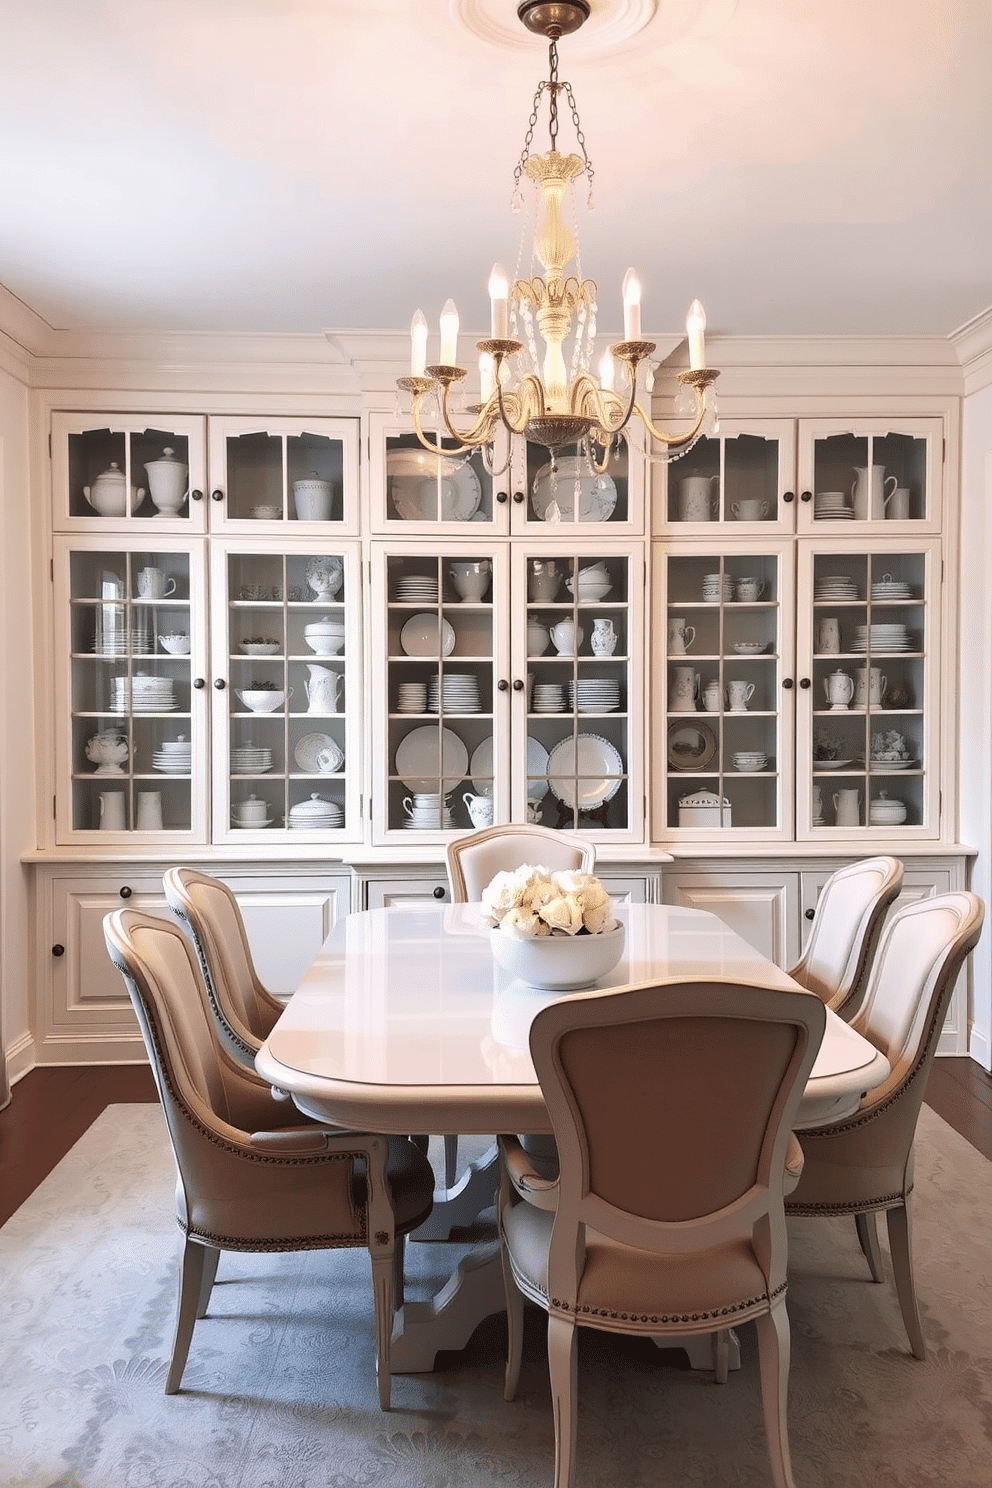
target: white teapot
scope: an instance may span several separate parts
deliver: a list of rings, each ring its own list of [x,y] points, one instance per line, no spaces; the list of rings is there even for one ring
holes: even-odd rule
[[[570,620],[564,620],[551,627],[551,638],[559,654],[564,655],[575,655],[584,637],[584,628]]]

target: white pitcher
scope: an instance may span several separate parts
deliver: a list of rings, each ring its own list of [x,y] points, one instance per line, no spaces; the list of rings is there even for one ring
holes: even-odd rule
[[[824,686],[826,697],[832,711],[847,711],[854,695],[855,685],[850,675],[838,669],[824,679]]]
[[[715,514],[715,498],[719,489],[719,475],[709,476],[689,476],[679,480],[679,499],[678,506],[679,520],[686,522],[711,521]]]
[[[482,794],[464,793],[463,798],[474,828],[479,829],[493,825],[494,804],[492,798]]]
[[[671,675],[669,697],[669,710],[673,712],[686,711],[696,711],[699,688],[699,674],[691,666],[678,665],[671,667]]]
[[[122,791],[105,791],[100,793],[100,829],[111,831],[126,830],[125,798]]]
[[[138,791],[137,798],[136,827],[138,831],[147,830],[161,830],[163,826],[161,799],[161,792],[150,790]]]
[[[551,638],[557,650],[560,655],[575,655],[584,637],[584,628],[569,620],[563,620],[551,628]]]
[[[306,683],[308,702],[308,713],[334,713],[338,711],[338,699],[343,680],[343,674],[327,667],[316,664],[308,664],[309,678]]]
[[[617,635],[611,618],[595,618],[590,643],[594,654],[601,656],[612,655],[617,645]]]
[[[873,709],[882,708],[887,690],[887,678],[882,674],[880,666],[871,667],[862,667],[856,671],[855,678],[854,704],[857,709],[863,709],[867,706]]]
[[[860,801],[860,792],[855,788],[847,788],[836,791],[833,796],[833,802],[835,810],[835,824],[840,827],[857,827],[861,825]]]
[[[855,517],[862,520],[879,520],[884,517],[886,498],[899,486],[898,478],[893,475],[886,477],[884,467],[879,465],[873,465],[869,467],[854,467],[855,478],[851,491]],[[891,481],[891,492],[886,489]]]

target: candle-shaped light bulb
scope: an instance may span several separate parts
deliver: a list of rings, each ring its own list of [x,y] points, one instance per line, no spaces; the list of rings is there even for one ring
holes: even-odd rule
[[[614,385],[614,372],[615,368],[614,359],[611,353],[608,349],[603,355],[599,363],[600,386],[603,391],[613,391]]]
[[[418,309],[411,322],[411,377],[425,377],[428,331],[427,321],[422,312]]]
[[[509,281],[506,271],[501,264],[497,263],[493,266],[488,283],[488,289],[491,301],[491,338],[496,339],[508,339],[508,309]]]
[[[705,369],[704,333],[706,322],[705,312],[699,300],[695,298],[690,307],[686,322],[690,368],[694,370]]]
[[[640,281],[634,269],[630,267],[625,274],[622,287],[624,319],[624,341],[637,341],[641,339],[641,286]]]
[[[457,366],[457,342],[459,326],[459,316],[453,301],[449,298],[443,307],[440,318],[440,366]]]
[[[484,405],[493,395],[496,389],[495,361],[490,353],[484,352],[480,354],[479,363],[481,401]]]

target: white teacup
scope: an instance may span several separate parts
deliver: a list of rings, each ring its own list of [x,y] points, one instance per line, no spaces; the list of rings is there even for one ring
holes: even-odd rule
[[[736,580],[735,588],[736,600],[746,602],[755,602],[760,599],[765,589],[765,582],[753,576],[742,576]]]
[[[736,520],[743,521],[749,521],[766,520],[769,510],[769,503],[765,500],[747,498],[731,504],[731,511]]]

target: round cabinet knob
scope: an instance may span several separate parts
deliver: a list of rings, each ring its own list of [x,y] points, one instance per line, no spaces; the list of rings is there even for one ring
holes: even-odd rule
[[[190,492],[190,499],[193,501],[201,501],[203,498],[203,492],[199,490],[194,490]]]
[[[791,677],[783,678],[782,685],[784,689],[789,690],[793,688],[794,682]]]
[[[508,500],[508,493],[505,491],[498,491],[495,498],[498,504],[506,504]]]
[[[800,498],[803,503],[809,503],[812,499],[812,491],[803,491]]]
[[[205,687],[205,678],[198,677],[193,680],[193,687],[199,691]]]
[[[446,890],[444,886],[438,885],[433,889],[433,897],[438,900],[443,900],[446,894]]]
[[[523,680],[518,678],[514,680],[513,685],[513,689],[518,692],[524,689],[524,684]]]
[[[807,691],[811,686],[811,679],[806,677],[800,678],[800,688]]]
[[[500,692],[504,692],[508,690],[509,684],[507,680],[500,678],[497,685]]]
[[[52,948],[52,955],[59,958],[65,954],[65,946],[57,942]]]
[[[805,919],[812,921],[815,917],[815,908],[808,908],[805,912]]]
[[[224,500],[224,494],[220,489],[216,489],[211,492],[211,499],[217,502]]]
[[[119,897],[125,900],[129,899],[132,895],[133,892],[130,886],[124,885],[119,889]]]
[[[791,504],[795,499],[795,493],[791,491],[787,491],[783,493],[782,500],[784,504]]]
[[[520,490],[513,493],[513,500],[515,504],[523,504],[526,500],[526,494]]]
[[[216,678],[214,681],[214,688],[218,690],[224,690],[226,686],[226,681],[222,678]]]

